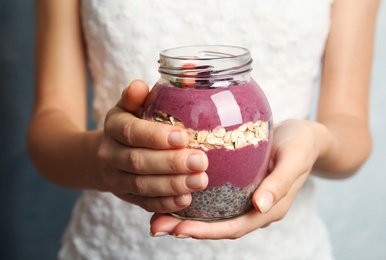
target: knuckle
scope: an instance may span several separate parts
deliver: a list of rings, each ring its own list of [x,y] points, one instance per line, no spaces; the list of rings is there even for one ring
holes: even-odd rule
[[[229,235],[229,239],[234,240],[241,238],[245,233],[243,232],[241,228],[236,226],[237,225],[229,225],[228,231],[229,230],[233,230]]]
[[[147,137],[148,141],[149,144],[154,147],[158,147],[159,146],[161,142],[159,140],[160,133],[159,133],[158,129],[154,128],[152,128],[152,131],[150,131]]]
[[[177,178],[173,177],[175,178],[170,178],[169,185],[170,189],[172,194],[170,195],[179,195],[184,193],[187,191],[183,191],[184,184],[182,183],[181,178]]]
[[[106,132],[110,132],[114,125],[113,114],[114,116],[115,110],[114,108],[113,108],[109,110],[106,115],[104,122],[104,128]]]
[[[157,210],[161,213],[168,213],[179,210],[180,208],[179,206],[175,205],[175,204],[172,197],[164,197],[158,201],[159,203],[158,208]]]
[[[170,212],[172,207],[171,206],[169,202],[168,202],[166,198],[162,198],[155,201],[153,200],[154,205],[154,209],[158,212],[161,213],[165,213]]]
[[[133,190],[131,192],[135,194],[140,196],[144,196],[147,195],[147,186],[145,180],[145,179],[140,176],[135,176],[133,179]]]
[[[130,144],[132,143],[132,139],[134,134],[132,133],[134,132],[133,129],[133,122],[131,121],[129,122],[127,122],[124,126],[122,130],[122,135],[126,141],[127,141],[129,145]]]
[[[139,151],[131,150],[129,154],[128,155],[128,160],[131,168],[134,173],[142,173],[144,169],[143,168],[143,159],[142,155]]]
[[[177,151],[170,151],[168,154],[167,158],[166,158],[165,162],[172,173],[180,173],[181,171],[179,164],[179,163],[181,160],[181,153],[180,153]]]
[[[103,136],[102,141],[97,151],[96,157],[97,155],[97,160],[103,164],[103,165],[107,164],[111,161],[112,157],[111,148],[112,150],[112,144],[110,139],[106,137],[104,137]]]
[[[102,147],[101,146],[99,150],[98,148],[97,155],[97,159],[99,163],[101,166],[105,166],[109,161],[109,153]]]
[[[143,132],[143,134],[146,134],[147,142],[149,146],[154,147],[164,147],[166,142],[169,131],[170,130],[168,125],[152,122],[146,121],[144,127],[145,130],[146,128],[146,132]]]
[[[131,145],[132,144],[139,140],[146,141],[147,145],[151,147],[155,147],[159,146],[162,142],[160,138],[160,133],[159,126],[154,128],[154,125],[149,122],[142,120],[138,118],[133,118],[124,125],[122,134],[124,139]]]

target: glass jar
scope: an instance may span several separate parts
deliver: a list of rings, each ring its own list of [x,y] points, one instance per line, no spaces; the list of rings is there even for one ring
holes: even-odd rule
[[[270,107],[265,95],[259,86],[250,76],[252,61],[249,50],[241,47],[218,45],[206,45],[181,47],[165,50],[160,53],[159,70],[161,77],[152,89],[145,104],[143,118],[158,123],[175,125],[187,129],[190,139],[189,148],[202,150],[207,154],[209,162],[207,172],[209,179],[209,183],[205,190],[193,193],[191,206],[171,214],[179,218],[212,221],[236,217],[250,210],[252,206],[251,199],[253,193],[267,174],[268,164],[272,138],[272,116]]]

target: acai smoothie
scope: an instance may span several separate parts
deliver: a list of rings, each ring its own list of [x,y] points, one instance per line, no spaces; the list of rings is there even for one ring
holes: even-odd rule
[[[257,83],[249,77],[250,63],[249,52],[238,72],[231,66],[231,73],[220,75],[211,62],[212,57],[217,62],[222,59],[226,61],[235,57],[224,52],[205,51],[211,58],[195,59],[188,57],[188,63],[179,57],[177,62],[182,62],[179,66],[170,64],[171,56],[161,55],[161,63],[160,70],[162,77],[151,91],[145,104],[144,118],[159,123],[175,125],[187,130],[190,140],[188,148],[202,150],[207,154],[209,161],[209,166],[206,172],[209,178],[209,183],[205,190],[192,193],[192,203],[186,208],[172,214],[180,218],[210,221],[219,220],[238,216],[245,213],[252,207],[251,198],[253,193],[267,174],[268,163],[272,138],[271,124],[272,116],[269,104],[263,92]],[[168,58],[167,68],[162,70],[162,60]],[[245,49],[241,49],[241,56],[245,54]],[[212,46],[203,46],[210,49]]]
[[[153,118],[155,122],[170,123],[187,129],[190,136],[190,148],[200,149],[206,152],[209,160],[209,166],[207,172],[209,179],[209,184],[204,191],[193,193],[193,202],[188,208],[175,213],[183,217],[207,219],[230,217],[241,214],[250,209],[251,203],[251,195],[265,176],[267,171],[268,159],[270,126],[271,112],[267,102],[259,89],[255,87],[255,81],[240,85],[231,85],[226,88],[200,89],[190,88],[178,88],[165,84],[157,84],[148,99],[153,101],[146,114]],[[220,110],[229,110],[230,104],[239,110],[228,123],[224,126]],[[214,101],[213,96],[218,96],[225,92],[221,101]],[[156,94],[157,98],[151,96]]]

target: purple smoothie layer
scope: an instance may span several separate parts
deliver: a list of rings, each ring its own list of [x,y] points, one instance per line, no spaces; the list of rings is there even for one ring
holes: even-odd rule
[[[146,110],[145,114],[145,118],[152,118],[156,112],[164,112],[170,114],[181,121],[186,128],[190,128],[196,131],[203,130],[212,130],[219,126],[223,126],[226,130],[234,130],[244,123],[262,121],[266,122],[271,120],[271,110],[264,94],[255,81],[249,83],[231,86],[227,88],[200,89],[188,88],[178,88],[174,86],[166,85],[156,84],[151,92],[145,105]],[[271,136],[268,141],[263,141],[258,143],[258,145],[249,145],[239,149],[231,150],[223,148],[216,148],[205,151],[209,160],[209,166],[207,170],[209,181],[208,189],[215,187],[222,187],[227,184],[231,184],[232,187],[246,189],[260,181],[266,176],[270,149],[270,143]],[[236,117],[237,124],[224,126],[224,116],[228,116],[228,112],[222,114],[223,118],[221,120],[218,110],[227,110],[227,106],[232,106],[232,110],[228,110],[230,115],[237,109]],[[225,99],[215,100],[212,96],[220,96],[225,93]]]
[[[206,151],[209,161],[209,166],[206,172],[209,174],[209,182],[207,189],[215,187],[221,187],[228,183],[237,188],[248,188],[252,185],[262,180],[266,176],[269,158],[270,147],[269,142],[265,141],[266,142],[260,142],[258,146],[251,145],[235,150],[228,150],[224,148],[217,149],[213,149]]]
[[[239,122],[234,125],[224,126],[228,131],[236,128],[241,124],[249,121],[254,122],[259,120],[264,121],[269,121],[271,117],[271,110],[264,94],[255,81],[248,82],[250,83],[231,86],[227,88],[200,89],[188,88],[178,88],[171,85],[166,85],[156,84],[150,94],[145,106],[147,107],[146,116],[151,117],[154,112],[160,111],[168,113],[182,121],[186,128],[190,128],[194,130],[206,130],[213,129],[222,124],[218,114],[218,104],[216,105],[212,99],[213,95],[223,91],[230,91],[233,95],[234,99],[238,106],[243,122]],[[225,103],[220,105],[225,108],[229,104]]]

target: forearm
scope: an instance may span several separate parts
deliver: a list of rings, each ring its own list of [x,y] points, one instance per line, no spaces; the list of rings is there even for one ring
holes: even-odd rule
[[[43,176],[55,183],[68,188],[94,188],[92,175],[97,169],[94,163],[95,151],[101,138],[101,132],[86,132],[85,128],[86,116],[86,61],[81,24],[79,0],[57,1],[35,1],[36,13],[35,88],[35,101],[33,113],[28,131],[28,148],[31,159]]]
[[[318,137],[322,148],[315,165],[315,174],[327,178],[345,178],[351,176],[361,167],[368,157],[371,151],[371,137],[369,127],[369,98],[374,35],[377,11],[379,0],[360,1],[336,0],[332,8],[330,33],[326,45],[323,61],[317,119],[325,128],[324,134]]]
[[[315,123],[314,127],[317,137],[319,150],[319,154],[315,163],[313,174],[324,178],[335,179],[340,179],[352,176],[363,164],[371,153],[371,136],[367,122],[364,122],[360,119],[349,115],[341,114],[326,118],[319,123]]]
[[[95,162],[96,156],[96,152],[101,141],[102,134],[101,131],[91,131],[87,132],[74,124],[63,111],[53,109],[40,113],[34,114],[28,131],[28,150],[31,158],[40,173],[46,178],[54,183],[67,188],[73,188],[92,189],[96,187],[93,176],[98,170]]]

